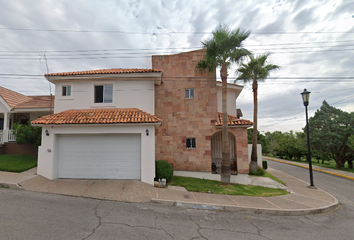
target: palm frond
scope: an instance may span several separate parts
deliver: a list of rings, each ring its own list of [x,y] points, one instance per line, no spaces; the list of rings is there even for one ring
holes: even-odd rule
[[[211,72],[215,71],[216,67],[220,67],[226,64],[228,67],[233,63],[238,63],[251,53],[246,49],[242,47],[242,42],[250,35],[250,31],[242,30],[239,28],[235,30],[230,30],[227,25],[221,24],[212,32],[213,36],[212,38],[202,42],[204,50],[206,49],[204,57],[197,65],[195,70],[206,71],[206,67]]]
[[[252,80],[260,81],[264,81],[269,75],[272,70],[275,70],[280,68],[279,66],[272,64],[265,65],[268,57],[271,53],[266,53],[255,57],[254,55],[249,55],[250,60],[247,64],[243,63],[242,63],[240,68],[236,69],[239,74],[240,75],[236,78],[235,82],[238,80],[243,80],[244,82],[248,82]]]

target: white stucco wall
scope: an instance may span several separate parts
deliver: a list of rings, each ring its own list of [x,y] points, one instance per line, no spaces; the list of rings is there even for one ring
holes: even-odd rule
[[[233,115],[231,116],[236,116],[236,100],[242,89],[242,87],[233,87],[233,84],[232,87],[229,87],[228,85],[227,98],[227,108],[228,114]],[[218,112],[222,112],[222,88],[221,83],[218,83],[217,86],[217,104]]]
[[[262,148],[261,144],[257,144],[257,165],[262,167]],[[252,144],[248,144],[248,153],[249,163],[251,160]]]
[[[58,178],[58,154],[57,141],[58,135],[65,134],[104,134],[127,133],[141,133],[141,181],[153,185],[155,174],[155,125],[150,125],[140,124],[138,125],[116,125],[110,126],[104,125],[88,126],[90,125],[82,126],[54,126],[52,127],[42,126],[42,142],[38,152],[38,168],[37,173],[42,176],[52,180]],[[49,132],[49,136],[44,135],[47,128]],[[146,129],[149,129],[149,136],[146,136]],[[50,152],[47,150],[50,149]]]
[[[0,112],[2,113],[10,111],[4,106],[3,101],[0,101]]]
[[[71,109],[109,108],[137,108],[154,115],[154,89],[155,85],[154,80],[124,79],[125,78],[107,79],[98,79],[87,79],[65,80],[56,81],[55,88],[55,98],[54,113],[56,113]],[[113,84],[113,99],[112,103],[94,103],[94,85]],[[62,96],[62,86],[71,85],[71,96]]]

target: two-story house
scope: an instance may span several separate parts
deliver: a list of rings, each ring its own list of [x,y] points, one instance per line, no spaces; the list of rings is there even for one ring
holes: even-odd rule
[[[217,167],[221,159],[221,114],[221,84],[216,81],[215,75],[201,74],[194,70],[196,64],[203,56],[203,51],[199,50],[180,54],[152,57],[152,69],[111,69],[45,74],[46,78],[56,86],[54,114],[39,118],[31,123],[42,126],[42,144],[39,148],[38,163],[38,174],[50,179],[61,178],[121,179],[137,179],[152,185],[155,174],[155,160],[163,159],[170,162],[175,170],[212,172],[212,162]],[[247,128],[252,125],[251,121],[238,119],[236,115],[236,99],[243,87],[230,83],[228,93],[229,98],[230,154],[233,163],[238,173],[248,173]]]

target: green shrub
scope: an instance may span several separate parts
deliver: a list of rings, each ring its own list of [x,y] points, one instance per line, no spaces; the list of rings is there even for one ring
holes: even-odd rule
[[[249,175],[262,176],[265,174],[265,171],[262,167],[258,166],[256,171],[251,171],[250,169]]]
[[[156,161],[155,162],[155,168],[156,176],[155,180],[161,179],[164,178],[166,179],[166,182],[168,182],[172,179],[173,175],[173,167],[166,161],[162,160],[158,160]]]
[[[268,167],[267,161],[263,160],[262,162],[262,166],[265,171]]]

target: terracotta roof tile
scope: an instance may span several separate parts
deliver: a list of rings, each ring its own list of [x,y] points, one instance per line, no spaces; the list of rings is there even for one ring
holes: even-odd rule
[[[157,69],[140,69],[136,68],[130,69],[117,68],[114,68],[110,69],[93,70],[83,71],[69,72],[55,73],[45,74],[46,78],[48,76],[66,76],[83,75],[87,75],[106,74],[117,74],[136,73],[158,73],[162,72],[161,70]]]
[[[115,108],[113,109],[95,109],[73,110],[69,110],[54,114],[45,116],[32,121],[32,124],[37,125],[54,125],[77,124],[116,124],[139,123],[159,123],[163,121],[155,116],[136,108]]]
[[[29,97],[19,93],[13,91],[5,88],[4,87],[0,87],[0,95],[10,107],[10,108],[14,108],[17,105],[28,101],[32,99]]]
[[[52,96],[52,102],[51,101],[51,96],[48,95],[44,96],[27,96],[31,99],[29,101],[23,102],[13,107],[16,109],[20,109],[37,108],[50,108],[52,103],[52,106],[53,108],[54,106],[54,96]]]
[[[228,126],[252,126],[253,124],[253,122],[245,119],[240,119],[235,116],[229,115],[228,116]],[[222,123],[223,119],[222,117],[222,113],[218,112],[218,120],[215,124],[215,126],[220,126],[224,125]]]

